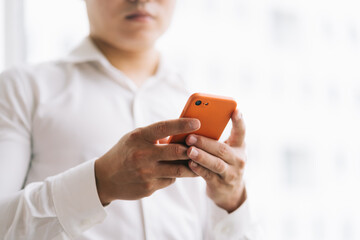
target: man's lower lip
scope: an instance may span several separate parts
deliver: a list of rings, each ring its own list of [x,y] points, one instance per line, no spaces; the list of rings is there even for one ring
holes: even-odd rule
[[[149,22],[153,20],[153,18],[149,16],[134,16],[136,17],[131,17],[125,18],[130,21],[143,22]]]

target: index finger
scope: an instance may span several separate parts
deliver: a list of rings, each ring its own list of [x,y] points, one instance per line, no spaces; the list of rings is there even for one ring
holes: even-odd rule
[[[190,133],[200,128],[200,121],[196,119],[190,118],[180,118],[178,119],[170,120],[158,122],[143,128],[141,131],[144,138],[146,140],[153,143],[160,139],[170,136],[175,135],[186,133]]]

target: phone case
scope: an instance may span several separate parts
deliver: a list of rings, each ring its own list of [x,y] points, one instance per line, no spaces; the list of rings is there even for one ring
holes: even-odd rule
[[[189,98],[181,114],[180,118],[196,118],[200,120],[201,124],[201,128],[193,133],[211,138],[217,140],[219,139],[222,133],[236,108],[237,104],[235,100],[229,97],[219,96],[209,94],[199,93],[193,93]],[[169,143],[184,143],[187,136],[192,133],[188,133],[186,134],[182,134],[169,137]]]

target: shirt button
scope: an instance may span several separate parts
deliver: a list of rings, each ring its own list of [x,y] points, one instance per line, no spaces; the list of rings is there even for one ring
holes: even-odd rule
[[[92,220],[88,219],[86,219],[81,222],[81,226],[85,229],[86,229],[92,225]]]
[[[231,226],[223,226],[221,230],[222,233],[225,234],[229,234],[230,233],[232,229]]]

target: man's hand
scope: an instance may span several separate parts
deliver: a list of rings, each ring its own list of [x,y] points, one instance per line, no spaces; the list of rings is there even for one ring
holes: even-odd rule
[[[174,182],[176,178],[197,176],[185,164],[175,164],[170,161],[189,159],[187,155],[187,147],[180,144],[158,144],[160,140],[168,136],[192,132],[196,130],[200,127],[200,122],[195,119],[189,119],[183,118],[181,119],[159,122],[143,128],[138,128],[122,137],[118,143],[109,151],[95,162],[95,172],[97,188],[100,200],[104,206],[117,199],[130,200],[139,199],[150,195],[156,190],[167,187]]]
[[[244,138],[245,136],[245,126],[241,115],[237,109],[232,116],[233,127],[229,139],[222,143],[212,139],[192,134],[187,137],[186,142],[188,146],[192,146],[188,150],[188,156],[193,161],[189,161],[189,167],[198,175],[204,178],[207,183],[207,194],[218,206],[228,211],[229,213],[237,209],[246,199],[246,193],[243,180],[243,175],[246,158]]]

